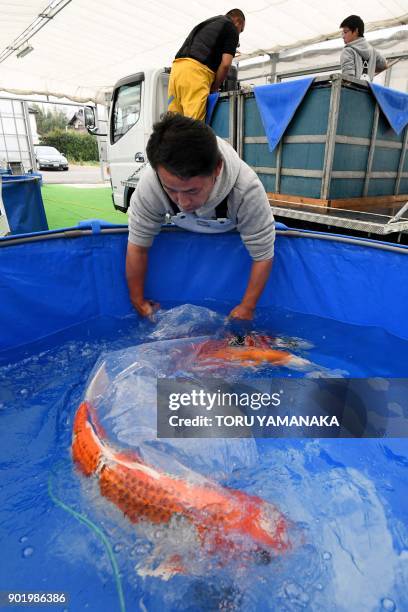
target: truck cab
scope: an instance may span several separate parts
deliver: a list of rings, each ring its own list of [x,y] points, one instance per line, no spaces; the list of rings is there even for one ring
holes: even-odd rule
[[[126,77],[117,82],[113,91],[109,115],[107,151],[107,157],[109,164],[113,202],[116,209],[126,212],[136,185],[138,173],[146,163],[145,149],[153,125],[167,109],[167,93],[170,68],[164,68],[134,74]]]

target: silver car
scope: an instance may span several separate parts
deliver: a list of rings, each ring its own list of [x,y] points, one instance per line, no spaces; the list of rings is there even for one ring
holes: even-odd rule
[[[66,157],[59,152],[56,148],[51,146],[40,145],[34,147],[38,169],[51,169],[68,170],[68,161]]]

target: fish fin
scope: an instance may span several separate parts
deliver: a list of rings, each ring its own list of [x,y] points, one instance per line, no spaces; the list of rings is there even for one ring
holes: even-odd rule
[[[155,577],[160,578],[165,581],[167,581],[176,575],[181,574],[187,574],[186,570],[182,563],[180,555],[171,555],[169,558],[165,559],[156,567],[137,567],[137,573],[142,577]]]
[[[114,453],[115,458],[122,461],[128,461],[140,463],[144,463],[141,458],[139,454],[135,451],[130,449],[125,449]]]
[[[86,401],[82,404],[87,404],[88,418],[97,435],[100,440],[106,440],[107,436],[106,432],[100,423],[98,419],[96,409],[90,402]]]

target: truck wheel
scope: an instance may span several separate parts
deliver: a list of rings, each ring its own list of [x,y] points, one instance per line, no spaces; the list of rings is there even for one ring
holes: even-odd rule
[[[124,197],[125,209],[127,211],[129,209],[131,197],[133,194],[135,190],[134,188],[130,187],[125,187]]]

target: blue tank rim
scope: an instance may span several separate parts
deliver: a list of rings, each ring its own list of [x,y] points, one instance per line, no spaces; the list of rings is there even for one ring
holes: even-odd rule
[[[0,237],[0,247],[9,247],[25,243],[64,238],[68,239],[103,234],[128,234],[128,225],[111,223],[100,219],[91,219],[80,222],[78,225],[51,230]],[[383,250],[397,252],[401,254],[408,254],[408,245],[387,242],[365,237],[350,236],[345,234],[312,230],[308,229],[292,228],[282,223],[276,222],[276,235],[291,238],[301,238],[325,240],[335,242],[340,242]],[[171,224],[163,224],[162,232],[190,233]]]

